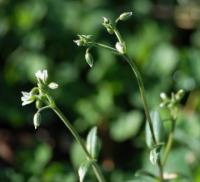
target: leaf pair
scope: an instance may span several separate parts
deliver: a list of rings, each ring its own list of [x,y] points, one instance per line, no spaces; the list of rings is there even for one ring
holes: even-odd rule
[[[96,158],[99,150],[97,149],[99,149],[97,133],[97,127],[93,127],[89,132],[87,136],[86,145],[86,147],[88,151],[91,156],[91,159],[87,159],[86,161],[81,164],[78,171],[79,177],[80,182],[83,182],[84,178],[92,164],[95,162],[96,162]]]
[[[146,122],[146,140],[147,146],[151,149],[150,154],[150,160],[153,165],[155,165],[160,157],[160,152],[163,145],[164,133],[164,127],[160,117],[160,115],[158,111],[152,111],[150,114],[151,119],[154,133],[156,141],[156,146],[153,140],[150,128],[148,122]]]

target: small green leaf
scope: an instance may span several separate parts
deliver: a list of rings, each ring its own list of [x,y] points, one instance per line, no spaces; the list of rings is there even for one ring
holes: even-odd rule
[[[156,152],[156,149],[154,149],[150,151],[150,162],[154,165],[158,164],[157,163],[157,161],[159,157],[159,153]]]
[[[157,143],[163,142],[162,141],[164,134],[164,127],[160,117],[160,115],[158,111],[152,111],[150,114],[151,119],[152,123],[155,136],[156,140]],[[151,148],[155,145],[154,144],[151,132],[149,125],[149,124],[150,123],[146,122],[146,142],[148,147]]]
[[[92,161],[84,161],[86,162],[82,163],[78,170],[78,173],[80,182],[83,182],[86,174],[92,163]]]
[[[153,165],[156,165],[158,160],[160,157],[160,152],[163,145],[164,144],[159,144],[161,145],[156,145],[150,152],[150,160]]]
[[[86,146],[88,151],[93,158],[96,158],[97,154],[97,147],[98,149],[97,142],[97,138],[98,140],[97,135],[97,127],[93,127],[89,132],[87,137]]]

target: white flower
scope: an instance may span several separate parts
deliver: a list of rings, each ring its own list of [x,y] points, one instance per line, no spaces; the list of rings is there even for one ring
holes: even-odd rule
[[[22,106],[24,106],[31,103],[35,101],[35,97],[29,92],[26,92],[22,91],[22,95],[21,100],[22,102]]]
[[[47,70],[38,70],[35,74],[35,75],[38,80],[39,81],[43,81],[41,82],[46,83],[48,77],[48,73]]]
[[[57,89],[59,85],[57,83],[53,82],[52,82],[48,84],[48,87],[51,89]]]

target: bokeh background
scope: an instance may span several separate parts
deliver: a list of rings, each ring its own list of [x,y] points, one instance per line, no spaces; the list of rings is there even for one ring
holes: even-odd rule
[[[182,110],[177,123],[174,146],[165,169],[168,172],[178,172],[190,177],[184,181],[200,181],[200,116],[199,112],[200,106],[200,6],[199,0],[77,0],[0,0],[0,140],[0,182],[77,182],[77,167],[84,158],[79,147],[63,124],[51,111],[45,111],[42,116],[42,124],[38,130],[34,130],[32,118],[36,110],[33,105],[22,107],[20,99],[22,90],[29,91],[36,82],[34,74],[38,69],[48,69],[51,80],[58,82],[60,86],[53,94],[62,110],[84,138],[91,127],[97,125],[102,147],[99,158],[99,163],[108,181],[115,182],[133,181],[135,172],[140,169],[146,169],[156,171],[149,161],[149,154],[146,149],[144,133],[145,118],[136,81],[129,67],[124,61],[105,50],[93,49],[92,53],[95,59],[94,66],[91,70],[84,60],[85,49],[77,47],[73,42],[77,34],[92,34],[95,40],[114,45],[116,40],[106,32],[102,25],[102,15],[113,19],[125,11],[133,11],[133,17],[126,22],[119,24],[119,28],[127,44],[129,54],[136,62],[143,76],[147,92],[147,98],[150,108],[158,108],[160,101],[159,94],[163,91],[168,93],[183,88],[186,92],[182,105]],[[87,175],[86,181],[96,181],[92,172]],[[142,181],[152,181],[148,178]]]

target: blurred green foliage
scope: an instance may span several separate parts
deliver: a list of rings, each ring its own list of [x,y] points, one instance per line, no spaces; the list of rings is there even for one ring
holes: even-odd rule
[[[108,181],[114,182],[133,181],[134,173],[141,168],[150,170],[154,169],[150,163],[144,140],[144,128],[145,120],[136,80],[133,76],[128,66],[119,58],[104,50],[93,50],[95,60],[94,66],[91,70],[84,60],[84,52],[76,47],[73,42],[77,34],[92,34],[97,41],[116,43],[106,32],[101,25],[101,16],[115,17],[125,11],[133,11],[133,18],[119,26],[127,44],[129,54],[134,58],[142,73],[146,87],[148,103],[151,109],[158,108],[160,100],[159,95],[161,91],[169,92],[184,88],[187,93],[183,103],[175,135],[175,143],[165,170],[169,172],[178,172],[189,177],[184,181],[190,181],[190,177],[196,182],[200,181],[200,116],[199,112],[200,106],[200,5],[198,0],[171,0],[167,1],[139,0],[114,1],[98,0],[15,0],[0,0],[0,57],[1,62],[0,73],[0,181],[21,182],[65,182],[77,182],[77,166],[84,158],[79,148],[61,122],[51,112],[46,112],[43,116],[42,126],[35,132],[32,123],[32,118],[35,111],[32,107],[22,108],[20,101],[20,91],[29,89],[35,81],[34,74],[36,70],[45,68],[49,70],[51,79],[59,83],[60,87],[55,95],[58,104],[73,123],[84,138],[91,126],[98,125],[102,146],[101,155],[99,160]],[[87,176],[86,181],[94,181],[93,174]],[[162,110],[162,119],[166,119],[166,113]],[[152,181],[148,178],[137,181]]]

